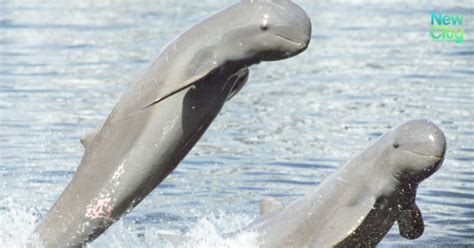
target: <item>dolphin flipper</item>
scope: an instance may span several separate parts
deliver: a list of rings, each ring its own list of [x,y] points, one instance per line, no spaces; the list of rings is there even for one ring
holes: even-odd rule
[[[359,227],[372,209],[377,199],[373,196],[367,196],[356,202],[353,206],[340,208],[329,216],[326,220],[324,225],[317,235],[316,234],[317,239],[313,239],[309,247],[331,247],[341,243],[345,239]]]
[[[191,69],[185,67],[179,68],[175,68],[165,64],[161,60],[153,64],[147,69],[142,77],[134,84],[130,87],[129,91],[125,92],[121,99],[109,116],[108,120],[115,122],[127,119],[138,114],[173,95],[190,87],[202,81],[204,81],[216,71],[219,65],[212,58],[212,54],[204,58],[198,57],[194,63],[200,65],[196,68]],[[153,71],[168,71],[171,75],[151,73]],[[176,56],[173,54],[163,56],[171,57]]]
[[[409,209],[405,209],[401,210],[400,215],[396,218],[399,226],[399,232],[401,236],[407,239],[415,239],[419,237],[423,234],[424,230],[424,224],[421,212],[418,207],[414,202]]]
[[[192,77],[188,78],[181,82],[169,82],[163,81],[159,86],[158,91],[155,92],[151,91],[153,95],[144,99],[149,102],[144,102],[142,110],[152,106],[157,103],[158,103],[172,95],[198,82],[205,77],[210,74],[217,68],[216,64],[211,63],[207,66],[200,67],[199,71],[194,75]],[[148,99],[154,99],[151,101]]]
[[[237,72],[233,76],[237,77],[237,82],[236,82],[234,87],[226,99],[226,101],[228,101],[234,97],[243,87],[246,83],[248,79],[249,75],[249,71],[248,68],[245,67]]]
[[[260,212],[261,216],[265,216],[270,214],[275,213],[283,209],[283,204],[277,199],[273,197],[265,197],[260,203]]]

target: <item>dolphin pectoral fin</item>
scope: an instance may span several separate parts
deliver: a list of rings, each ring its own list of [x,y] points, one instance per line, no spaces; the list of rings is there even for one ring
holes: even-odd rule
[[[204,50],[192,60],[195,60],[189,65],[199,65],[190,72],[190,68],[185,67],[177,69],[178,68],[170,68],[170,70],[175,70],[174,77],[167,78],[150,85],[154,85],[158,88],[154,90],[147,90],[146,95],[143,99],[143,104],[140,110],[143,110],[154,105],[179,92],[206,78],[217,70],[218,70],[219,64],[215,61],[213,52],[206,50]]]
[[[143,110],[156,104],[175,94],[176,93],[181,91],[197,83],[201,80],[205,78],[209,75],[213,73],[216,68],[214,64],[212,64],[206,67],[202,67],[201,72],[190,78],[183,83],[179,84],[181,87],[169,90],[169,93],[162,94],[158,94],[158,97],[153,101],[145,106],[140,110]],[[225,100],[228,101],[239,92],[246,83],[248,79],[249,71],[246,67],[234,74],[228,79],[226,83],[231,83],[234,85],[231,91]]]
[[[234,74],[231,78],[236,77],[234,85],[231,91],[228,96],[227,95],[226,101],[228,101],[234,97],[243,87],[246,83],[248,79],[249,73],[249,72],[248,68],[245,67]]]
[[[399,226],[399,232],[401,236],[407,239],[414,239],[418,238],[423,234],[424,230],[424,224],[421,212],[418,207],[414,202],[409,209],[402,209],[400,215],[396,218]]]
[[[354,206],[340,208],[333,212],[326,220],[321,229],[311,243],[310,247],[331,247],[339,244],[353,234],[362,223],[372,210],[376,200],[374,196],[368,196],[356,202]]]
[[[204,75],[197,75],[193,77],[192,77],[187,81],[183,83],[181,83],[179,87],[173,89],[169,89],[166,93],[158,94],[156,98],[154,100],[143,107],[140,109],[142,110],[146,109],[158,103],[175,94],[191,86],[196,83],[204,77],[206,76]]]
[[[283,209],[283,204],[277,199],[273,197],[267,197],[263,199],[262,199],[260,203],[260,212],[261,216],[269,215],[270,214],[275,213]]]
[[[84,147],[86,149],[89,147],[93,140],[97,135],[100,131],[100,128],[98,128],[93,130],[87,134],[82,138],[80,140],[81,143]]]

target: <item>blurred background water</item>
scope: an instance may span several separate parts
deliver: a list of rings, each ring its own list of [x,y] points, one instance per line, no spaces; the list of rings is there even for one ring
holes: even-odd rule
[[[376,138],[393,127],[411,119],[424,118],[434,121],[445,132],[448,143],[447,156],[442,169],[419,186],[417,201],[426,223],[424,236],[414,241],[403,240],[395,226],[382,242],[381,247],[406,246],[474,246],[474,48],[473,1],[447,1],[434,4],[430,1],[327,1],[295,0],[312,18],[313,34],[310,46],[306,52],[288,60],[261,64],[252,68],[249,81],[240,93],[228,103],[203,137],[176,170],[134,210],[93,243],[91,247],[154,247],[163,245],[158,233],[185,233],[193,238],[187,245],[193,247],[251,246],[253,239],[223,240],[219,234],[241,227],[258,216],[258,203],[264,196],[275,196],[287,204],[301,196],[342,164],[370,145]],[[235,1],[226,0],[176,1],[54,1],[45,2],[0,0],[0,247],[20,246],[68,183],[78,165],[84,151],[78,139],[103,122],[121,95],[165,44],[190,25]],[[431,11],[441,11],[445,14],[464,16],[465,39],[463,43],[432,42],[429,34]]]

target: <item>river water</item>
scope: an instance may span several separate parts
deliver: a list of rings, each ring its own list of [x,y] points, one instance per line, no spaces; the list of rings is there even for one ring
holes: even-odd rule
[[[312,17],[313,33],[309,49],[299,56],[283,61],[263,63],[252,68],[248,83],[238,95],[228,102],[204,136],[175,171],[136,208],[93,243],[89,247],[156,247],[165,245],[159,234],[185,234],[192,239],[185,244],[190,247],[253,247],[256,238],[250,234],[235,240],[224,240],[220,234],[242,227],[258,216],[258,203],[265,196],[277,197],[287,204],[314,187],[339,166],[367,147],[383,133],[408,120],[422,118],[431,119],[444,131],[448,142],[448,150],[443,167],[419,186],[417,200],[426,224],[424,236],[414,241],[403,240],[395,225],[379,247],[474,245],[474,39],[473,4],[469,1],[447,1],[434,4],[430,1],[345,1],[296,1]],[[233,2],[212,0],[190,1],[52,1],[48,3],[2,0],[0,8],[0,247],[21,247],[29,234],[71,179],[83,153],[79,138],[103,122],[121,95],[165,44],[187,27]],[[464,16],[464,43],[432,42],[430,36],[432,11]]]

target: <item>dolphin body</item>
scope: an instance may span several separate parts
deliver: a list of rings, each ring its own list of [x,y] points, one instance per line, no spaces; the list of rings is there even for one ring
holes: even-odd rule
[[[33,233],[31,240],[45,247],[80,247],[97,237],[126,212],[132,209],[166,177],[176,167],[202,135],[228,99],[235,95],[245,83],[248,77],[248,67],[259,62],[285,59],[301,53],[307,48],[311,34],[311,25],[309,17],[298,5],[286,0],[247,0],[232,5],[211,16],[184,32],[169,44],[121,98],[102,126],[81,140],[86,149],[80,165],[70,183]]]
[[[327,178],[312,191],[285,208],[274,198],[265,198],[260,204],[262,217],[243,229],[246,232],[250,231],[259,233],[260,247],[374,247],[379,243],[397,220],[401,236],[410,239],[419,238],[425,229],[421,213],[415,202],[417,185],[438,170],[443,161],[446,148],[444,133],[432,123],[425,120],[414,120],[401,125],[383,136],[369,148]],[[236,232],[228,236],[236,235],[242,232]]]

